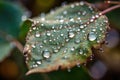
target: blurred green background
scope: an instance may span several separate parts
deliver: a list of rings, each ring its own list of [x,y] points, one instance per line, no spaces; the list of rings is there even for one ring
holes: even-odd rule
[[[28,71],[23,54],[17,49],[15,43],[16,45],[17,41],[21,43],[24,47],[25,42],[25,38],[29,27],[23,26],[22,27],[22,22],[26,20],[27,18],[31,18],[39,16],[44,13],[47,13],[62,5],[63,5],[79,1],[82,1],[80,0],[0,0],[0,80],[120,80],[120,8],[112,11],[106,14],[109,20],[111,29],[108,32],[105,43],[100,50],[102,51],[100,52],[96,51],[98,50],[93,50],[93,53],[92,60],[88,60],[85,64],[80,66],[81,67],[75,67],[71,69],[71,73],[66,70],[60,70],[48,73],[40,73],[32,74],[27,76],[24,74]],[[111,6],[113,5],[111,5],[100,3],[106,0],[83,0],[98,5],[99,10],[103,10]],[[119,0],[113,0],[116,1],[120,2]],[[26,24],[29,25],[29,24],[30,23]]]

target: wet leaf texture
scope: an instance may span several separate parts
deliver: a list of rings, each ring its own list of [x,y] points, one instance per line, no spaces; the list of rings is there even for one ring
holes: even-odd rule
[[[86,61],[88,57],[92,55],[92,51],[91,48],[94,47],[94,48],[104,41],[105,36],[108,25],[108,21],[105,15],[101,15],[97,9],[91,7],[90,4],[89,4],[85,2],[77,2],[79,3],[68,4],[70,5],[63,6],[54,11],[52,11],[44,17],[38,17],[30,20],[32,23],[31,28],[30,26],[29,32],[26,39],[26,44],[24,50],[24,54],[26,58],[26,62],[30,70],[27,74],[38,72],[49,72],[54,70],[58,70],[60,68],[62,69],[67,68],[71,68],[76,65],[78,65],[78,66],[82,63]]]

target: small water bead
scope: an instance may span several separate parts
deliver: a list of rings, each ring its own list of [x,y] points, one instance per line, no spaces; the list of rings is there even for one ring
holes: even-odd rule
[[[78,39],[75,39],[75,43],[77,44],[80,43],[80,39],[76,38]]]
[[[74,4],[77,6],[79,6],[79,3]]]
[[[76,6],[72,4],[71,7],[72,8],[74,8]]]
[[[64,11],[63,14],[66,15],[67,13],[67,11]]]
[[[99,17],[98,13],[96,16],[95,14],[95,18],[99,18]]]
[[[58,49],[54,49],[55,54],[56,53],[60,51]]]
[[[81,24],[80,29],[83,29],[85,27],[82,25]]]
[[[81,20],[81,18],[79,17],[76,19]]]
[[[74,51],[75,49],[75,47],[73,47],[72,46],[71,51]]]
[[[84,4],[83,0],[82,2],[81,0],[80,5],[83,6]]]
[[[97,29],[93,29],[91,30],[95,32],[96,30]]]
[[[43,43],[47,43],[47,40],[43,40]]]
[[[46,58],[50,58],[51,54],[50,51],[48,51],[47,49],[43,51],[43,57]]]
[[[35,37],[40,37],[40,33],[37,32],[35,35]]]
[[[80,49],[79,54],[83,54],[84,53],[83,50]]]
[[[37,61],[35,62],[39,65],[43,63],[41,61]]]
[[[84,29],[82,32],[85,33]]]
[[[72,22],[74,22],[74,19],[72,18],[69,20]]]
[[[77,32],[81,31],[79,30],[81,29],[77,29]]]
[[[64,36],[64,34],[60,34],[60,36]]]
[[[36,30],[36,27],[31,28],[34,30]]]
[[[44,26],[43,22],[41,25],[42,26]]]
[[[38,66],[37,64],[33,64],[32,67],[33,68],[39,67]]]
[[[33,49],[34,48],[37,47],[33,44],[31,45]]]
[[[96,40],[97,36],[94,32],[90,32],[88,35],[88,39],[91,41],[92,41]]]
[[[100,32],[101,31],[104,29],[100,28]]]
[[[44,46],[41,45],[38,47],[42,48]]]
[[[73,38],[75,36],[74,32],[70,31],[68,33],[68,37],[71,38]]]
[[[90,22],[93,22],[94,20],[95,19],[90,19]]]
[[[49,36],[52,34],[49,32],[47,32],[46,35]]]
[[[59,19],[60,23],[61,23],[65,22],[64,21],[62,18],[60,21]]]
[[[42,17],[41,20],[44,21],[45,21],[45,17]]]
[[[67,54],[66,57],[65,55],[63,59],[68,59],[68,58]]]

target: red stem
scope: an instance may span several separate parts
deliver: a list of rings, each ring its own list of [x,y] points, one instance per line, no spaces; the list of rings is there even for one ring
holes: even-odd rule
[[[107,13],[115,9],[120,8],[120,5],[117,5],[113,6],[99,13],[101,14],[102,14],[102,15]]]

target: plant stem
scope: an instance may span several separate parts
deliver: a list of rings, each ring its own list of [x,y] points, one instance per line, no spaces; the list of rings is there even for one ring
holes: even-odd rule
[[[21,53],[23,53],[23,46],[20,42],[10,35],[7,34],[2,31],[0,31],[0,37],[1,37],[9,42],[13,44],[18,48]]]
[[[120,6],[120,2],[118,1],[105,1],[105,3],[112,4],[119,4]]]
[[[102,14],[102,15],[107,13],[115,9],[120,8],[120,5],[117,5],[113,6],[99,13],[101,14]]]

